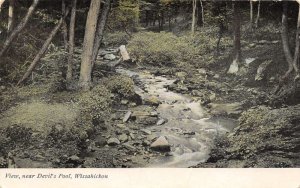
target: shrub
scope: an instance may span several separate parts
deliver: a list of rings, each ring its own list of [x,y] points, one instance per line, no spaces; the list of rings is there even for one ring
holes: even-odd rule
[[[123,44],[127,44],[127,43],[129,39],[130,38],[128,34],[124,32],[112,32],[114,33],[109,33],[105,34],[104,38],[103,40],[105,45],[108,46],[119,46]]]
[[[81,111],[82,115],[86,117],[87,119],[92,120],[96,119],[99,120],[103,120],[105,116],[109,115],[111,102],[111,93],[108,89],[103,86],[99,85],[99,86],[94,87],[91,91],[85,92],[80,95],[79,103],[81,107]]]
[[[134,95],[135,94],[134,89],[134,84],[133,80],[129,77],[122,75],[114,75],[116,76],[112,76],[104,80],[104,83],[107,87],[112,93],[116,93],[122,96],[123,97],[129,97]]]
[[[155,65],[180,65],[188,63],[198,63],[201,59],[203,62],[203,56],[211,52],[213,52],[217,43],[217,39],[216,34],[214,37],[206,34],[210,32],[203,31],[197,33],[194,35],[187,34],[183,36],[175,36],[174,34],[170,33],[163,32],[159,33],[147,32],[138,33],[129,41],[128,45],[128,49],[133,59],[137,60],[140,63],[145,63]],[[228,38],[224,38],[222,44],[223,45],[228,43]],[[208,28],[207,31],[209,31],[214,28]]]

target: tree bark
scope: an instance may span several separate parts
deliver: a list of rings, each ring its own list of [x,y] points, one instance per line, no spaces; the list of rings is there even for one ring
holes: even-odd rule
[[[201,10],[202,23],[204,26],[205,21],[204,16],[204,8],[202,0],[200,0]]]
[[[283,2],[283,6],[282,21],[282,29],[281,34],[283,49],[286,59],[288,63],[288,70],[284,75],[282,79],[284,79],[283,80],[287,78],[289,74],[293,71],[293,58],[291,53],[289,44],[288,29],[288,14],[287,16],[288,10],[288,4],[287,2]]]
[[[92,62],[93,67],[96,61],[101,44],[103,37],[103,35],[106,24],[110,9],[111,1],[112,0],[106,0],[101,14],[101,18],[100,16],[99,19],[97,26],[95,41],[94,45],[92,61]]]
[[[66,19],[65,13],[66,15],[66,4],[65,0],[62,0],[62,14],[64,18],[62,27],[63,33],[64,47],[65,51],[68,51],[68,31]]]
[[[73,59],[74,54],[75,32],[76,14],[76,8],[77,0],[73,0],[72,5],[71,16],[70,20],[69,35],[68,56],[67,70],[66,79],[69,83],[72,79],[73,75],[73,63],[74,59]]]
[[[81,63],[80,77],[79,82],[79,86],[84,90],[89,90],[91,85],[91,77],[92,67],[93,53],[95,40],[97,25],[98,18],[100,11],[100,9],[101,1],[97,0],[91,0],[90,6],[87,18],[85,33],[83,48],[82,58]]]
[[[239,67],[241,60],[241,50],[240,33],[240,29],[241,25],[240,16],[241,18],[240,11],[239,2],[233,2],[234,21],[234,43],[233,58],[233,62],[230,67],[228,71],[228,73],[234,74],[238,72],[239,71]]]
[[[250,2],[250,27],[252,31],[253,28],[253,0],[248,1]]]
[[[298,79],[299,77],[299,70],[298,66],[299,58],[300,42],[299,43],[300,29],[300,3],[299,5],[298,15],[297,26],[296,34],[295,43],[295,49],[293,63],[293,67],[295,71],[296,75],[295,79]]]
[[[16,9],[15,2],[16,4],[15,0],[9,0],[9,7],[8,22],[7,32],[9,35],[13,29],[15,25],[15,7]]]
[[[62,17],[59,21],[55,28],[52,31],[47,39],[39,52],[35,57],[33,61],[30,65],[23,77],[21,78],[17,84],[18,85],[19,85],[27,79],[33,70],[40,60],[44,55],[48,48],[55,35],[56,35],[63,23],[64,17]],[[68,14],[69,10],[67,10],[66,12],[66,16]]]
[[[196,14],[197,0],[193,0],[192,5],[193,3],[192,14],[192,26],[191,31],[193,35],[195,32],[195,28],[196,18]]]
[[[258,28],[259,21],[260,15],[261,1],[262,0],[258,0],[258,4],[257,15],[255,22],[255,28]]]
[[[8,37],[4,43],[3,47],[0,53],[0,59],[1,61],[2,57],[13,41],[24,28],[28,22],[28,21],[32,15],[39,1],[40,0],[34,0],[25,17],[24,18],[18,25],[11,33],[9,37]]]

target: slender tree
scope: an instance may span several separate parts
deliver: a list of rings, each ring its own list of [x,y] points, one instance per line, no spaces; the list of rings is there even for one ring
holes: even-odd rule
[[[62,13],[64,18],[62,27],[63,33],[64,47],[67,52],[68,50],[68,31],[66,19],[65,13],[66,15],[66,4],[65,0],[62,0]]]
[[[1,61],[2,57],[13,41],[24,28],[27,25],[28,21],[32,15],[39,1],[40,0],[33,0],[33,2],[28,11],[26,15],[23,19],[18,25],[11,33],[4,43],[4,44],[0,52],[0,59]]]
[[[34,69],[40,60],[44,55],[48,48],[55,35],[57,34],[63,23],[64,17],[64,15],[59,21],[55,28],[52,31],[45,42],[40,50],[30,65],[28,69],[24,75],[19,81],[17,85],[19,85],[27,79]],[[66,12],[66,16],[68,14],[69,10],[67,10]]]
[[[253,0],[248,1],[250,2],[250,28],[253,29]]]
[[[282,79],[284,80],[284,79],[288,77],[288,76],[293,70],[293,58],[291,53],[289,44],[288,29],[288,14],[287,16],[288,10],[288,2],[283,2],[283,6],[282,21],[282,29],[281,34],[283,49],[286,59],[286,60],[288,63],[288,69],[286,73],[284,75]]]
[[[72,5],[71,16],[70,20],[69,33],[69,45],[68,50],[69,50],[68,55],[68,59],[67,72],[66,79],[69,83],[72,79],[73,75],[73,71],[74,51],[75,31],[76,13],[76,8],[77,0],[73,0]]]
[[[97,26],[95,41],[94,46],[93,53],[92,62],[93,66],[97,58],[100,47],[103,37],[104,30],[105,28],[109,13],[111,4],[111,0],[106,0],[102,11],[101,16],[99,19]]]
[[[193,35],[195,31],[196,19],[196,14],[197,0],[193,0],[192,3],[193,4],[192,11],[192,28],[191,29]]]
[[[83,50],[81,64],[80,74],[79,85],[83,90],[87,90],[89,89],[91,85],[91,81],[92,63],[94,46],[96,34],[97,24],[98,20],[98,16],[100,12],[100,9],[101,1],[97,0],[91,0],[90,6],[87,18],[85,33],[83,46]]]
[[[239,2],[234,1],[233,4],[233,8],[234,20],[233,25],[234,23],[234,42],[233,47],[234,45],[233,54],[233,62],[230,67],[228,71],[228,73],[234,74],[238,72],[241,61],[241,49],[240,32],[241,22],[240,18],[241,16],[240,11]]]
[[[203,0],[200,0],[201,12],[202,24],[206,23],[205,22],[204,15],[204,11]]]
[[[16,7],[15,2],[16,4],[15,0],[9,0],[9,10],[8,19],[8,23],[7,32],[10,33],[11,33],[11,32],[13,29],[15,25],[15,19],[16,21],[15,14],[15,9]]]
[[[260,15],[261,4],[261,0],[258,0],[258,5],[257,12],[257,16],[255,22],[255,28],[259,28],[258,27]]]

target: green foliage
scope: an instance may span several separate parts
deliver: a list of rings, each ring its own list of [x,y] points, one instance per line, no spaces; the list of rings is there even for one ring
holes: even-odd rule
[[[136,34],[128,44],[128,49],[132,57],[140,63],[145,63],[155,65],[179,65],[193,63],[197,63],[203,60],[203,56],[207,55],[215,50],[217,40],[216,36],[208,33],[215,33],[216,28],[209,28],[204,31],[198,32],[194,35],[175,36],[174,34],[170,33],[162,32],[158,33],[150,32],[143,32]],[[230,38],[226,38],[222,41],[222,45],[226,45],[230,42]]]
[[[104,80],[104,83],[107,87],[112,93],[116,93],[119,94],[124,97],[129,97],[134,95],[135,94],[134,89],[134,83],[132,79],[126,76],[122,75],[114,75],[116,76],[112,76]]]
[[[118,5],[117,7],[112,9],[111,14],[109,17],[108,24],[109,24],[111,28],[123,29],[128,30],[128,29],[131,30],[137,27],[138,25],[140,12],[139,5],[139,1],[137,0],[120,0]]]
[[[110,33],[106,33],[104,37],[103,41],[106,46],[119,46],[124,44],[128,44],[126,43],[128,42],[130,38],[128,34],[124,32],[115,31],[117,32]]]
[[[100,120],[104,119],[109,113],[110,112],[111,98],[111,92],[105,87],[100,85],[95,87],[90,91],[86,92],[85,92],[80,95],[79,102],[82,115],[89,120],[97,119]]]

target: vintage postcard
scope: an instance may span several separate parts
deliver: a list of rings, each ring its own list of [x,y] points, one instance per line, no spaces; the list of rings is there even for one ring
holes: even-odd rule
[[[49,187],[180,187],[277,188],[299,188],[300,184],[300,119],[300,1],[271,0],[76,0],[0,0],[0,188]]]

